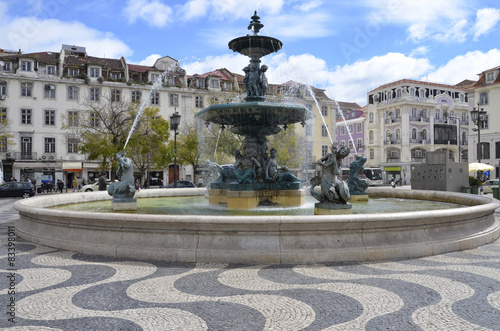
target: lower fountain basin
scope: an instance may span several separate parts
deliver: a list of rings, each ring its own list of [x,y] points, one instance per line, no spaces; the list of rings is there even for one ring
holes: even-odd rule
[[[156,215],[112,213],[73,212],[46,208],[56,205],[112,199],[106,192],[61,194],[20,200],[13,205],[21,217],[16,223],[17,234],[26,240],[47,246],[85,253],[127,258],[190,262],[243,263],[294,263],[357,262],[420,257],[474,248],[497,239],[500,235],[500,222],[494,218],[495,209],[500,206],[500,201],[488,197],[461,193],[369,188],[370,197],[384,197],[447,202],[461,204],[468,207],[443,210],[325,216],[304,215],[294,216],[215,216],[193,215]],[[206,189],[167,189],[143,190],[137,195],[137,199],[162,196],[197,196],[206,194]]]

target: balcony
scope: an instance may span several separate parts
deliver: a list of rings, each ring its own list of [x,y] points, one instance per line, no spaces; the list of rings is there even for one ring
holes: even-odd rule
[[[386,162],[387,163],[399,163],[401,162],[401,158],[399,157],[387,157]]]
[[[429,118],[417,116],[415,117],[410,117],[410,122],[415,123],[429,124]]]
[[[37,153],[35,152],[30,152],[32,153],[26,152],[17,152],[12,154],[15,154],[15,160],[32,161],[37,161]]]

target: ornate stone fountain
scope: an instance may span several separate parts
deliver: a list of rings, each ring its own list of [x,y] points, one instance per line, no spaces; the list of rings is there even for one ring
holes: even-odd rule
[[[220,125],[236,134],[244,136],[243,151],[235,151],[235,160],[234,169],[225,169],[220,178],[209,186],[209,200],[211,204],[226,204],[231,209],[250,209],[259,205],[268,204],[283,206],[294,206],[304,204],[305,194],[302,189],[302,181],[292,175],[286,167],[278,167],[274,158],[268,155],[267,136],[277,134],[289,124],[298,123],[304,125],[307,120],[315,117],[314,113],[302,105],[287,103],[277,103],[267,102],[265,95],[268,85],[265,73],[267,69],[267,65],[261,65],[260,57],[279,51],[282,47],[282,42],[274,38],[257,34],[263,26],[256,11],[248,27],[254,34],[237,38],[229,42],[229,48],[236,52],[250,57],[250,64],[242,70],[245,72],[244,84],[247,95],[243,103],[222,104],[212,105],[196,114],[196,118],[206,121],[207,126],[211,123]]]

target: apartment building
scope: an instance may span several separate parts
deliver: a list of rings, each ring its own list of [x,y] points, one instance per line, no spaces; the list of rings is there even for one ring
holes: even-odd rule
[[[489,173],[489,178],[498,178],[500,173],[499,169],[500,157],[500,113],[496,110],[500,104],[500,67],[495,67],[486,70],[478,74],[479,78],[467,91],[469,99],[469,110],[475,109],[484,111],[485,113],[481,121],[475,123],[471,122],[469,133],[469,149],[470,147],[469,158],[470,162],[475,162],[480,161],[494,166],[495,170]]]

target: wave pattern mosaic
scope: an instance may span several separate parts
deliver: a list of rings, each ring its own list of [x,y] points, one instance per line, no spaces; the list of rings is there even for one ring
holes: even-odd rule
[[[259,265],[189,264],[125,260],[86,255],[37,245],[17,239],[14,294],[10,293],[9,284],[4,282],[11,272],[2,266],[1,276],[0,301],[4,308],[14,296],[14,324],[5,313],[0,318],[0,327],[9,330],[296,330],[500,330],[500,241],[472,250],[417,259],[368,264],[296,265]],[[7,261],[8,228],[14,224],[1,225],[2,261]]]

